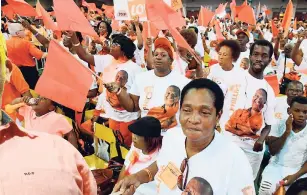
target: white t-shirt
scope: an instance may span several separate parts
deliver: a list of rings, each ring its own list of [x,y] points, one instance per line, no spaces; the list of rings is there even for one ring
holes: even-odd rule
[[[162,125],[163,121],[166,122],[170,120],[174,122],[171,125],[177,124],[177,120],[173,118],[176,117],[176,113],[170,114],[166,112],[165,108],[166,102],[172,101],[174,107],[168,111],[175,110],[179,111],[179,106],[180,94],[182,89],[190,80],[186,78],[186,77],[175,71],[173,71],[168,75],[164,77],[159,77],[154,74],[154,70],[149,71],[141,73],[142,74],[137,75],[134,83],[129,93],[136,96],[139,96],[139,106],[141,110],[141,117],[148,115],[153,116],[159,119]],[[173,95],[175,100],[168,100],[170,94]],[[164,109],[164,112],[158,112],[162,109]],[[171,85],[174,88],[170,88]],[[169,128],[163,128],[164,130]]]
[[[139,172],[139,171],[148,167],[153,163],[155,162],[159,153],[159,150],[157,150],[151,154],[147,155],[143,154],[142,150],[139,149],[134,147],[133,142],[127,155],[126,156],[124,164],[126,168],[126,171],[128,171],[130,175]],[[136,162],[130,167],[131,161],[132,161],[136,160],[133,158],[137,158]]]
[[[245,83],[245,78],[246,74],[244,70],[238,67],[234,67],[231,71],[227,71],[223,70],[221,66],[218,63],[210,67],[210,72],[208,76],[208,79],[215,81],[221,88],[223,90],[225,97],[223,111],[223,113],[220,120],[220,126],[221,126],[223,130],[226,123],[229,119],[231,115],[234,111],[236,107],[236,101],[239,97],[240,91],[244,90],[244,88],[240,86]]]
[[[244,90],[239,90],[239,94],[237,99],[235,99],[232,103],[236,105],[235,110],[231,116],[225,127],[220,126],[222,129],[225,128],[224,134],[237,144],[243,149],[248,151],[252,151],[254,146],[255,142],[259,137],[263,128],[267,125],[271,125],[275,124],[274,110],[275,108],[275,96],[274,92],[272,88],[265,79],[257,79],[252,76],[246,71],[245,81],[241,87]],[[263,98],[265,100],[265,97],[259,97],[259,93],[255,93],[261,89],[266,91],[267,97],[266,103],[262,104],[260,103],[259,99]],[[246,112],[252,108],[253,104],[261,110],[260,112],[252,116],[246,115]],[[239,133],[245,132],[244,127],[253,132],[254,133],[246,133],[243,135],[239,135]],[[235,132],[231,132],[231,129],[235,129]]]
[[[176,56],[179,54],[175,53],[174,54],[174,60],[172,66],[173,69],[172,70],[177,72],[185,76],[185,73],[188,66],[188,63],[179,56]]]
[[[141,50],[140,48],[139,50],[138,45],[138,41],[136,40],[135,39],[134,43],[136,47],[136,49],[134,53],[134,56],[136,60],[136,64],[140,66],[143,65],[145,65],[144,50],[145,46],[144,48],[144,44]]]
[[[303,52],[303,60],[300,66],[304,65],[302,66],[306,67],[307,65],[307,39],[303,40],[300,46],[300,48]]]
[[[234,144],[230,142],[217,132],[216,132],[213,140],[208,147],[199,153],[191,157],[188,161],[189,169],[187,182],[188,181],[195,177],[199,177],[203,178],[209,182],[213,189],[214,194],[219,194],[236,195],[245,194],[243,191],[250,189],[250,193],[245,193],[248,194],[254,194],[254,186],[251,166],[242,150]],[[156,162],[159,169],[154,181],[159,185],[159,194],[177,195],[182,193],[177,186],[172,191],[162,182],[160,182],[158,178],[161,170],[171,162],[179,169],[182,162],[187,156],[185,146],[186,137],[181,128],[177,127],[166,133],[163,139],[163,144]],[[175,148],[177,152],[173,152]]]
[[[282,97],[277,97],[276,100],[275,112],[275,116],[276,120],[280,120],[287,119],[289,115],[288,116],[287,109],[289,106],[287,102],[287,96],[280,96]]]
[[[240,66],[242,59],[247,58],[249,59],[250,51],[248,48],[245,52],[241,52],[239,57],[238,60],[233,64],[237,67],[241,67]]]
[[[279,153],[278,153],[270,159],[270,163],[275,163],[275,164],[287,167],[296,168],[300,168],[307,160],[307,146],[306,142],[307,138],[307,127],[304,128],[304,129],[297,133],[296,133],[292,131],[291,132],[282,148]],[[283,135],[286,130],[286,121],[287,119],[283,120],[282,120],[277,124],[272,126],[270,136],[279,137]]]

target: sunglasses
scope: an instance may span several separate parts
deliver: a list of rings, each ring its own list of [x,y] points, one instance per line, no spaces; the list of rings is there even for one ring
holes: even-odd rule
[[[189,171],[188,158],[185,158],[182,162],[180,167],[181,175],[179,175],[177,182],[178,188],[182,191],[184,191],[186,187],[187,183],[188,175]],[[185,171],[186,169],[186,174],[184,179],[183,175]]]

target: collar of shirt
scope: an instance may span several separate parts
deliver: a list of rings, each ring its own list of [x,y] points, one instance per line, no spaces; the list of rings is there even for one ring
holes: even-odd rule
[[[54,111],[51,111],[41,116],[36,116],[35,112],[33,110],[33,114],[31,118],[35,120],[35,119],[40,118],[44,118],[48,116],[49,116],[49,115],[54,113]]]

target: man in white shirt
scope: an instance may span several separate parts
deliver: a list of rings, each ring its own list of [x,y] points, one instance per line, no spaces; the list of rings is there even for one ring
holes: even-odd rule
[[[259,195],[270,195],[276,191],[276,187],[281,180],[284,180],[286,186],[290,185],[296,180],[303,177],[307,177],[307,143],[306,145],[307,133],[306,123],[307,117],[307,97],[295,97],[292,101],[288,110],[289,116],[287,120],[282,120],[277,124],[272,127],[272,131],[270,135],[267,140],[270,152],[273,157],[271,159],[269,165],[265,169],[262,175],[262,179],[259,191]]]
[[[304,88],[303,84],[299,81],[291,81],[287,86],[286,92],[286,96],[277,97],[276,99],[275,114],[275,118],[278,120],[286,119],[288,116],[287,108],[288,108],[293,98],[299,96],[303,96],[304,94]]]
[[[243,58],[248,58],[250,54],[250,50],[247,48],[247,44],[248,44],[250,39],[249,39],[251,34],[246,30],[239,30],[236,32],[237,40],[240,44],[241,52],[240,57],[238,58],[235,64],[236,67],[240,67],[241,62]]]

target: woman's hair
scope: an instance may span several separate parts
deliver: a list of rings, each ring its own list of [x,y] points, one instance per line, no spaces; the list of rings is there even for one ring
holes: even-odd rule
[[[106,21],[102,21],[98,23],[97,27],[98,31],[101,24],[102,23],[104,23],[106,25],[107,29],[107,37],[105,38],[109,39],[112,32],[112,28],[110,24]]]
[[[147,146],[147,152],[150,153],[151,153],[158,149],[159,151],[162,145],[162,141],[163,137],[161,136],[159,137],[144,137],[145,142]]]
[[[125,36],[126,35],[119,34],[115,34],[111,36],[113,44],[114,43],[118,43],[120,45],[121,49],[121,50],[128,59],[132,59],[134,57],[134,53],[136,49],[136,47],[132,40]]]
[[[232,57],[233,61],[237,61],[237,60],[239,57],[241,52],[240,50],[240,46],[236,40],[225,40],[220,43],[219,44],[217,48],[217,52],[218,51],[224,46],[225,46],[231,49]]]
[[[219,86],[219,85],[215,83],[215,82],[208,79],[195,79],[188,83],[183,89],[181,95],[180,103],[180,107],[182,107],[183,101],[186,95],[190,90],[195,89],[206,89],[212,92],[214,101],[214,106],[216,109],[216,111],[217,115],[223,108],[224,102],[224,94],[222,90]]]
[[[184,29],[180,31],[180,33],[191,47],[194,48],[196,46],[197,42],[197,35],[194,30],[190,29]]]
[[[307,178],[302,178],[304,179],[299,179],[291,185],[289,189],[287,190],[286,195],[297,195],[301,192],[303,191],[307,191]]]

